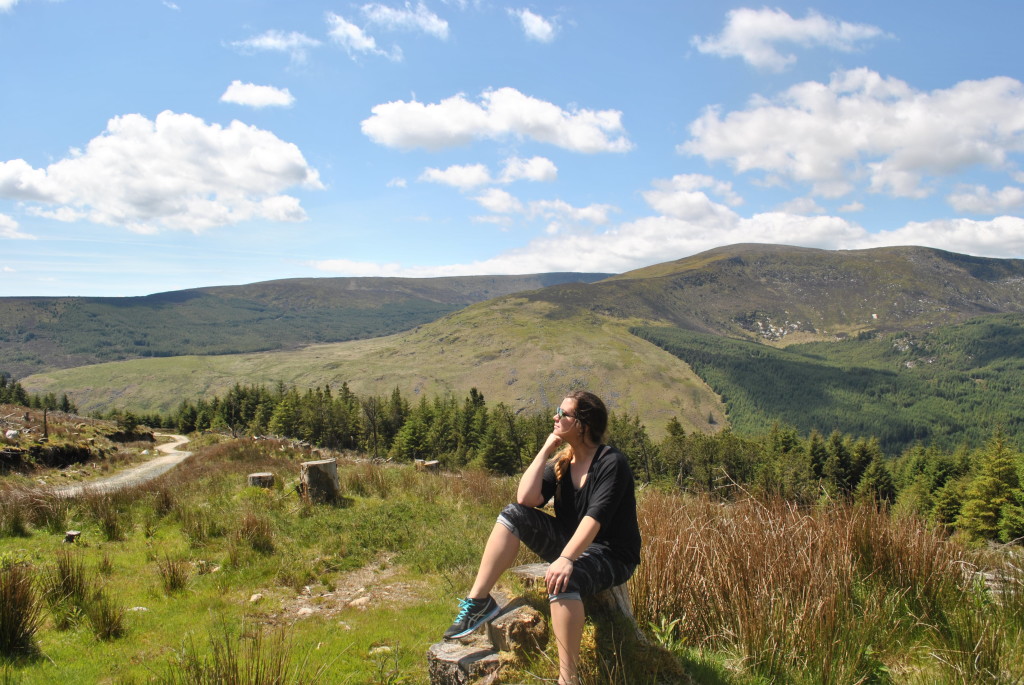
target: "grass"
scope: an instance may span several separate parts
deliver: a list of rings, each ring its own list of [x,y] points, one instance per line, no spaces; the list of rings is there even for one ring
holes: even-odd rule
[[[431,474],[409,468],[342,461],[339,468],[345,497],[340,505],[305,505],[290,488],[309,452],[269,441],[255,449],[250,442],[209,446],[154,485],[123,493],[115,506],[125,521],[120,538],[108,538],[101,509],[83,499],[69,505],[65,520],[83,533],[73,547],[26,514],[24,532],[0,537],[0,558],[16,560],[43,608],[22,651],[6,658],[4,678],[12,682],[147,682],[426,683],[425,651],[452,619],[456,598],[464,594],[496,512],[513,496],[516,481],[475,472]],[[1024,587],[1005,551],[970,550],[911,521],[895,521],[874,509],[837,506],[801,509],[778,502],[744,501],[727,505],[647,489],[639,497],[645,557],[631,584],[635,613],[655,645],[639,657],[593,650],[598,637],[589,624],[585,636],[585,683],[680,681],[734,684],[896,682],[921,683],[1006,682],[1024,666]],[[556,672],[553,640],[545,654],[506,666],[509,682],[538,683]],[[249,488],[245,477],[256,470],[277,473],[280,489]],[[976,581],[981,570],[994,574],[999,593]]]
[[[630,334],[627,327],[644,322],[612,318],[584,310],[565,313],[552,303],[504,298],[474,305],[442,319],[399,334],[367,340],[309,346],[301,349],[247,354],[142,359],[85,366],[31,376],[20,381],[27,390],[36,393],[58,389],[69,392],[83,412],[108,408],[112,398],[139,411],[171,412],[181,400],[226,394],[235,383],[273,385],[279,381],[301,388],[348,385],[358,395],[388,395],[396,386],[429,397],[475,386],[491,402],[503,401],[517,409],[546,410],[558,404],[566,387],[589,387],[606,398],[612,410],[642,415],[650,431],[659,434],[670,418],[677,417],[687,429],[704,428],[710,410],[724,426],[724,409],[715,395],[683,362],[659,348]],[[636,383],[637,373],[643,373],[644,383]]]

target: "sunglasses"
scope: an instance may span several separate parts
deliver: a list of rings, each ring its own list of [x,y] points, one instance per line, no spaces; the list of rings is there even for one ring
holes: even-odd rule
[[[556,417],[559,419],[566,417],[573,419],[577,418],[576,417],[565,412],[560,406],[556,408],[555,413]]]

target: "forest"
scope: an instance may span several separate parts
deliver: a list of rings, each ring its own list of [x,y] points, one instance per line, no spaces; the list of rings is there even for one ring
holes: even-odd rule
[[[1024,535],[1024,490],[1021,486],[1024,456],[1005,431],[997,428],[978,445],[962,444],[951,448],[919,441],[896,455],[887,455],[877,437],[833,431],[826,435],[816,430],[806,432],[778,421],[759,433],[725,429],[716,433],[686,432],[676,419],[669,421],[663,440],[654,441],[639,417],[612,411],[605,441],[619,447],[630,459],[637,481],[649,487],[703,494],[729,501],[747,496],[780,497],[800,505],[832,500],[874,503],[895,513],[919,516],[930,523],[975,540],[1019,541]],[[437,396],[410,402],[396,387],[389,396],[357,396],[345,385],[333,392],[328,386],[300,392],[297,388],[236,385],[225,397],[182,403],[171,416],[139,416],[117,411],[106,416],[122,422],[162,425],[184,433],[209,430],[229,432],[236,436],[281,436],[319,447],[362,452],[379,461],[437,460],[447,469],[475,467],[501,474],[517,474],[550,433],[552,417],[542,413],[516,412],[505,403],[489,404],[475,388],[463,398]]]

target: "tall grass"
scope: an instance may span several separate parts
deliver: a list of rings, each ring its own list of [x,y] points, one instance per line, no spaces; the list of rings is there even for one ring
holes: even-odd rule
[[[233,631],[225,624],[220,627],[220,631],[209,635],[209,650],[201,650],[190,637],[160,677],[161,685],[305,685],[317,683],[324,668],[310,669],[306,663],[293,664],[291,643],[283,629],[268,633],[256,626],[244,626],[240,632]]]
[[[27,563],[14,560],[0,559],[0,655],[7,656],[25,655],[35,651],[35,635],[40,623],[41,607],[33,585],[31,570]]]
[[[913,669],[913,654],[905,645],[922,642],[935,645],[934,653],[947,665],[946,676],[971,682],[996,682],[1009,671],[1004,647],[1013,636],[1005,633],[1008,621],[992,618],[982,605],[989,595],[972,587],[963,575],[969,551],[913,521],[895,521],[873,507],[833,506],[807,510],[779,501],[765,503],[749,500],[728,504],[649,492],[643,499],[640,514],[645,556],[634,577],[632,589],[635,612],[642,625],[675,621],[681,639],[694,646],[737,652],[746,668],[773,679],[812,683],[845,683],[885,681],[892,670]]]

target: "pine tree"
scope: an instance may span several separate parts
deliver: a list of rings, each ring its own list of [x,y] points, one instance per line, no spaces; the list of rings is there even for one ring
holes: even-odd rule
[[[1012,491],[1018,487],[1019,483],[1016,465],[1017,455],[1009,447],[1003,434],[999,431],[982,453],[978,472],[968,485],[963,506],[956,526],[974,538],[995,540],[1000,537],[1000,527],[1004,507],[1014,503],[1011,499]]]

